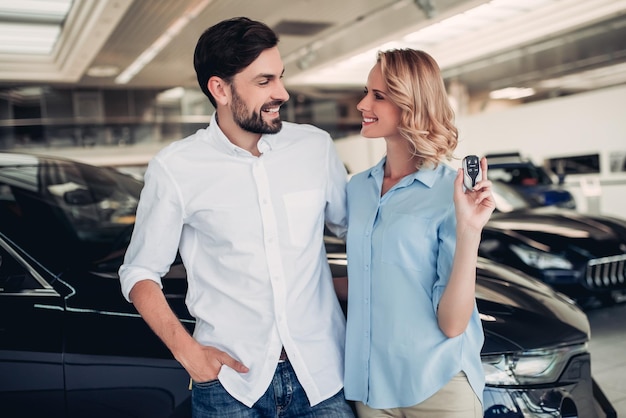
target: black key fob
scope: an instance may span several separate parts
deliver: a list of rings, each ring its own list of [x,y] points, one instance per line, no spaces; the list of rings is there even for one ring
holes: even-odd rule
[[[463,173],[463,178],[465,187],[469,190],[473,190],[474,186],[482,179],[482,171],[480,167],[480,158],[475,155],[469,155],[464,158],[462,163]]]

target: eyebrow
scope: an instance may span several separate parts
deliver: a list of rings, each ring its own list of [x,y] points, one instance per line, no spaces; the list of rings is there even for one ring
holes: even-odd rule
[[[276,79],[277,77],[275,74],[267,73],[260,73],[262,74],[258,74],[254,79],[259,79],[263,78],[270,79]],[[285,71],[284,67],[281,73],[278,77],[278,78],[282,77],[284,75]]]

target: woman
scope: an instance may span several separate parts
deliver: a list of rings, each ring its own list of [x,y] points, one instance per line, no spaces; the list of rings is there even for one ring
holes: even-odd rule
[[[470,192],[464,189],[461,168],[456,172],[442,162],[452,158],[457,142],[457,132],[439,68],[432,57],[421,51],[406,49],[381,52],[369,75],[364,97],[357,106],[363,117],[361,135],[367,138],[385,137],[386,155],[376,166],[351,178],[348,187],[349,226],[347,240],[349,291],[345,386],[346,399],[356,400],[359,417],[482,417],[482,394],[484,383],[480,353],[484,337],[475,301],[475,287],[477,252],[482,229],[495,208],[490,182],[486,179],[487,162],[481,158],[483,178]]]

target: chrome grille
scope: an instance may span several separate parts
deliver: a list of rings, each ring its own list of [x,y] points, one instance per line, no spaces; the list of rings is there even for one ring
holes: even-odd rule
[[[617,289],[626,287],[626,254],[600,258],[589,261],[587,265],[586,280],[587,285],[591,288],[615,288]]]

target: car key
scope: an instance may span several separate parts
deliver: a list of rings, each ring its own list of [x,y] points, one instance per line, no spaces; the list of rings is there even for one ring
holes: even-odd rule
[[[474,186],[482,179],[482,171],[480,167],[480,160],[478,156],[474,155],[469,155],[464,158],[462,163],[463,173],[463,178],[465,187],[469,190],[473,190]]]

